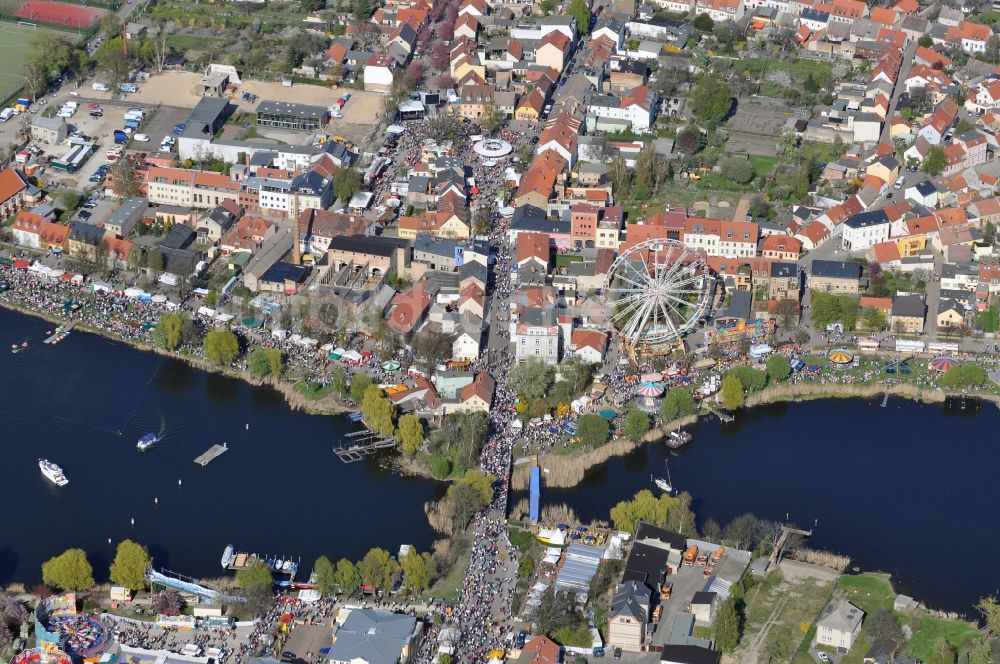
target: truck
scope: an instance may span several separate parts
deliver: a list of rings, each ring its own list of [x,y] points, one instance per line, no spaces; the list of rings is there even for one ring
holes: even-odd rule
[[[128,111],[123,116],[125,120],[132,120],[132,119],[140,121],[144,119],[144,114],[140,111]]]
[[[5,122],[9,120],[14,114],[14,110],[10,108],[4,108],[0,113],[0,121]]]
[[[114,142],[120,144],[124,144],[128,142],[128,136],[125,131],[116,129],[114,132]]]
[[[125,129],[132,129],[134,130],[139,128],[140,124],[139,119],[127,119],[124,125]]]
[[[92,85],[93,90],[98,91],[108,91],[109,88],[106,84],[94,81]]]
[[[697,545],[691,545],[686,551],[683,558],[683,564],[686,566],[693,566],[698,554],[699,549],[698,549]]]

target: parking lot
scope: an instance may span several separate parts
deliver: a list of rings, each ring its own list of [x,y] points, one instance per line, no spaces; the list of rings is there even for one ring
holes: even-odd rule
[[[282,652],[282,662],[315,662],[320,653],[321,649],[330,647],[332,643],[332,629],[330,625],[322,624],[307,625],[293,623],[292,630]]]

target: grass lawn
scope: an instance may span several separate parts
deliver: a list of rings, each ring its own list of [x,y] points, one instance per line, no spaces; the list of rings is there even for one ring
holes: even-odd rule
[[[750,155],[749,160],[759,177],[763,177],[769,175],[773,172],[774,167],[778,160],[778,157],[754,155]]]
[[[556,267],[559,268],[564,267],[568,267],[571,263],[583,261],[583,257],[578,255],[559,254],[556,258]]]
[[[311,400],[319,400],[332,393],[333,389],[332,385],[323,386],[318,389],[304,381],[300,381],[294,384],[294,389],[304,397]]]
[[[787,580],[776,570],[768,576],[763,583],[755,587],[748,593],[745,614],[745,626],[742,644],[748,644],[755,641],[767,625],[766,632],[759,650],[759,656],[767,657],[764,653],[773,654],[776,661],[803,663],[811,661],[807,655],[808,641],[814,622],[820,611],[830,598],[834,583],[810,577]]]
[[[467,546],[458,557],[455,563],[446,576],[442,579],[429,591],[422,596],[423,600],[431,597],[438,598],[442,598],[446,601],[454,601],[459,598],[471,555],[471,546]]]
[[[19,25],[15,22],[0,21],[0,62],[5,63],[0,66],[0,100],[14,93],[22,86],[23,80],[22,71],[24,59],[29,50],[29,44],[43,27],[33,28]],[[67,35],[74,44],[80,38],[77,32],[63,31],[46,27],[50,32],[57,32]]]
[[[940,638],[944,638],[961,652],[969,647],[979,634],[975,627],[963,621],[940,619],[923,610],[919,610],[913,615],[896,614],[900,622],[909,625],[914,633],[908,645],[908,654],[918,659],[926,661],[932,654],[934,643]],[[842,576],[838,584],[838,589],[853,603],[869,613],[876,608],[892,609],[895,592],[892,587],[889,575],[883,574],[868,573],[858,575]],[[863,629],[862,638],[852,651],[849,657],[843,660],[844,664],[860,663],[865,652],[870,648],[872,640]]]

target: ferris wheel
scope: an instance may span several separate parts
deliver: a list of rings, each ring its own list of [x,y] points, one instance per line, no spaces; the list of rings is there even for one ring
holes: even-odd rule
[[[712,294],[712,278],[703,257],[676,240],[664,239],[651,239],[637,244],[622,252],[607,271],[603,297],[608,310],[608,319],[618,333],[634,347],[663,345],[676,342],[697,325],[699,320],[709,312]]]

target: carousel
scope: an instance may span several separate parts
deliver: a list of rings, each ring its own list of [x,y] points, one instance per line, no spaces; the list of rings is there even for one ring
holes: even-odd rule
[[[854,359],[854,354],[845,349],[835,349],[829,353],[828,357],[831,367],[842,369],[850,366]]]

